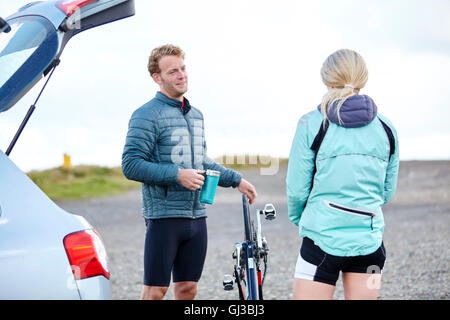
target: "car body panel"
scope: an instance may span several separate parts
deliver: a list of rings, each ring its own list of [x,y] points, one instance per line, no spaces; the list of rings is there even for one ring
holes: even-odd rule
[[[23,172],[0,150],[0,204],[1,208],[0,229],[0,299],[79,299],[83,296],[96,299],[111,299],[109,280],[103,277],[96,277],[80,280],[75,280],[63,244],[63,240],[66,235],[81,230],[92,229],[92,227],[83,217],[68,213],[59,207],[40,190],[27,175]],[[84,292],[79,291],[79,286],[83,288]]]
[[[79,290],[81,300],[112,300],[110,285],[110,281],[103,276],[95,276],[97,277],[92,277],[80,280],[76,280],[77,286]]]
[[[76,280],[63,241],[67,235],[80,231],[92,229],[91,225],[82,217],[65,211],[58,206],[23,172],[0,149],[0,299],[111,299],[110,280],[102,275]],[[0,75],[0,114],[13,106],[44,76],[57,64],[66,44],[74,35],[91,28],[134,15],[134,0],[100,0],[82,2],[87,4],[68,17],[61,7],[56,7],[60,0],[34,2],[22,7],[17,12],[6,19],[12,28],[7,32],[0,32],[0,69],[9,73]],[[39,24],[48,32],[49,41],[45,38],[40,39]],[[30,33],[30,37],[17,38],[11,41],[18,32]],[[31,21],[32,25],[18,24],[14,30],[14,22]],[[70,5],[71,0],[65,0],[63,5]],[[19,28],[25,25],[24,30]]]

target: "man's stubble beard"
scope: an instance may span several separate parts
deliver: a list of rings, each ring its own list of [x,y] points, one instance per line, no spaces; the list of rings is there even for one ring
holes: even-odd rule
[[[161,78],[162,84],[163,82],[163,87],[167,92],[169,95],[175,98],[179,98],[181,97],[187,92],[188,88],[188,82],[186,78],[186,88],[184,91],[180,91],[173,85],[172,85],[164,80],[165,79]]]

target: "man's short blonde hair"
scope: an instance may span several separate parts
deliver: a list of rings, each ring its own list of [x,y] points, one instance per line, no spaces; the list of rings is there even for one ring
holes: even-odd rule
[[[171,55],[180,57],[184,59],[184,55],[185,55],[182,49],[177,46],[171,44],[167,44],[153,49],[149,58],[148,66],[148,70],[151,76],[155,73],[160,73],[161,71],[159,67],[159,62],[162,57]]]

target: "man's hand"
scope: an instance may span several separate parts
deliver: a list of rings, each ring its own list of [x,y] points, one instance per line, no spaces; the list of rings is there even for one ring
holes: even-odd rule
[[[257,196],[257,194],[254,186],[250,183],[244,179],[242,178],[238,188],[239,191],[247,196],[250,204],[253,204]]]
[[[185,187],[190,190],[194,191],[200,189],[200,188],[204,183],[205,177],[201,174],[207,172],[203,170],[191,169],[180,169],[179,172],[178,177],[178,181]]]

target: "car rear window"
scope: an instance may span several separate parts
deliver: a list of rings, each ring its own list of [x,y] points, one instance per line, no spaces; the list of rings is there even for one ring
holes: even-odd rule
[[[0,33],[0,112],[4,111],[13,106],[22,95],[26,93],[32,83],[36,80],[55,58],[58,47],[58,40],[55,28],[47,19],[39,16],[27,16],[11,19],[8,22],[12,29],[9,33]]]

